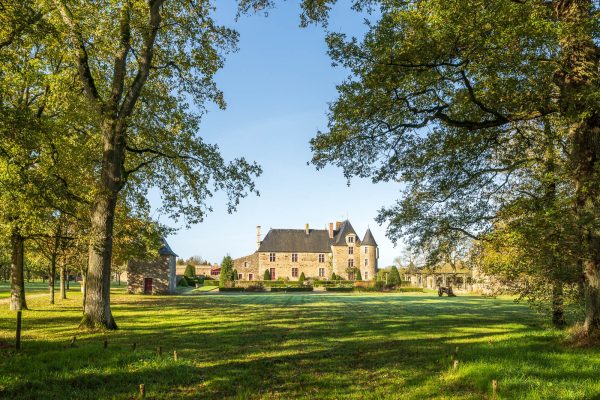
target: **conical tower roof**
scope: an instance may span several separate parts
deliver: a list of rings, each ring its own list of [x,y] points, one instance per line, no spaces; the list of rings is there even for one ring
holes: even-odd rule
[[[371,246],[377,246],[377,244],[369,228],[367,230],[363,239],[361,243],[362,246],[370,245]]]

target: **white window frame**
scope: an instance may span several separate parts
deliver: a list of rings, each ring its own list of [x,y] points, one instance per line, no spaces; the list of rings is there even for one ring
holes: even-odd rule
[[[348,253],[349,255],[353,255],[354,253],[354,247],[350,246],[349,248],[348,246]]]
[[[319,263],[324,263],[325,261],[325,254],[322,253],[318,255]]]
[[[350,267],[354,267],[354,260],[352,259],[348,259],[348,265],[349,269]]]
[[[298,262],[298,253],[292,253],[291,257],[291,261],[294,262]]]
[[[269,261],[271,262],[275,262],[276,260],[276,253],[272,252],[270,253],[269,254]]]
[[[319,270],[319,277],[324,277],[325,275],[325,269],[324,267],[320,267]]]

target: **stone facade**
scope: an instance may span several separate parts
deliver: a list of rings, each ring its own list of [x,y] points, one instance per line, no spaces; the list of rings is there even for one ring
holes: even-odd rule
[[[328,229],[322,230],[309,229],[307,224],[304,230],[280,229],[271,229],[262,242],[260,238],[260,227],[257,227],[257,251],[250,255],[234,259],[234,267],[237,271],[239,280],[262,280],[266,270],[271,274],[272,279],[282,278],[296,281],[303,272],[306,278],[329,279],[333,273],[345,279],[354,279],[353,267],[360,269],[362,280],[370,280],[375,278],[377,270],[378,247],[369,229],[365,235],[362,242],[352,227],[349,221],[336,222],[335,229],[330,222]]]
[[[437,289],[440,287],[446,287],[451,286],[456,290],[471,291],[475,290],[472,270],[459,263],[454,266],[447,263],[445,264],[431,268],[420,268],[410,267],[405,269],[401,272],[403,281],[409,281],[411,286],[420,287],[430,289]]]
[[[147,261],[129,260],[127,266],[127,271],[128,293],[157,294],[171,294],[175,293],[176,285],[176,255],[170,248],[165,241],[163,246],[159,251],[159,256],[156,260]]]

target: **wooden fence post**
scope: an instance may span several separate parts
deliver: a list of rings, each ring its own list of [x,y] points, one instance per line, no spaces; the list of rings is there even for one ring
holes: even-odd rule
[[[22,315],[22,311],[18,309],[17,313],[17,317],[16,334],[16,350],[20,350],[21,348],[21,331]]]
[[[145,398],[145,386],[144,384],[140,384],[139,387],[139,394],[140,398]]]
[[[176,350],[175,349],[173,353],[174,361],[177,361],[178,359],[178,355]]]

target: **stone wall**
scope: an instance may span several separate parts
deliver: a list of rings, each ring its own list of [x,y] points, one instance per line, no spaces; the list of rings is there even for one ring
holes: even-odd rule
[[[259,275],[261,280],[264,276],[265,270],[270,270],[270,268],[275,268],[275,279],[282,278],[288,278],[291,280],[298,280],[303,271],[306,278],[319,278],[319,269],[323,268],[324,276],[320,278],[330,278],[332,270],[331,253],[286,253],[280,252],[276,253],[276,259],[274,262],[270,261],[270,253],[266,252],[254,253],[258,255]],[[293,278],[292,274],[292,268],[298,268],[298,276]],[[298,254],[298,261],[292,261],[292,254]],[[324,254],[324,262],[319,262],[319,254]]]
[[[259,274],[258,257],[258,253],[253,253],[253,254],[233,260],[234,268],[239,274],[243,274],[240,280],[263,280],[263,275]]]
[[[169,294],[174,292],[176,283],[175,280],[175,257],[164,256],[152,261],[143,261],[129,260],[127,267],[128,289],[129,293],[144,293],[144,284],[145,278],[152,278],[152,294]]]

